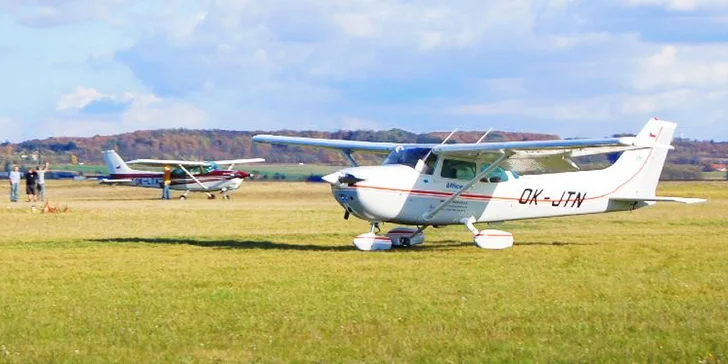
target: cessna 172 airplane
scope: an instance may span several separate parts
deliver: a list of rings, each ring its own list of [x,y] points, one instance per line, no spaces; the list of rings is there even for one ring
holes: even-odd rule
[[[499,142],[482,142],[487,133],[476,143],[452,144],[405,144],[262,135],[253,137],[255,142],[340,149],[353,166],[322,177],[331,185],[333,196],[344,209],[345,220],[351,214],[370,223],[370,231],[355,238],[353,242],[359,250],[385,250],[395,246],[409,246],[424,243],[424,229],[431,226],[462,224],[471,231],[476,246],[487,249],[501,249],[513,246],[513,234],[493,229],[477,230],[474,223],[493,223],[514,220],[601,213],[633,210],[663,201],[698,203],[705,199],[655,196],[655,191],[677,124],[655,118],[648,121],[636,137],[566,140]],[[581,171],[571,158],[580,156],[622,152],[615,163],[602,170]],[[358,166],[351,153],[355,151],[381,153],[389,153],[381,166]],[[397,227],[383,236],[377,235],[382,221],[413,226],[417,228]]]
[[[185,191],[179,198],[183,201],[190,192],[205,192],[211,200],[215,198],[214,192],[220,191],[223,199],[230,199],[228,192],[239,188],[243,180],[251,175],[245,172],[233,170],[233,167],[237,164],[264,162],[263,158],[225,160],[206,162],[174,160],[139,159],[126,162],[113,150],[102,151],[107,169],[110,175],[108,179],[102,179],[101,184],[120,184],[150,188],[162,188],[163,178],[163,172],[132,170],[126,163],[155,167],[173,166],[171,173],[171,182],[170,189]],[[221,170],[218,166],[230,166],[225,170]]]

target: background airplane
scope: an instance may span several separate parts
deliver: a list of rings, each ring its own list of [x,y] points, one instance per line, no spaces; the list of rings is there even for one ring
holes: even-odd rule
[[[370,232],[355,237],[354,245],[361,250],[378,250],[421,244],[424,240],[423,232],[427,227],[457,224],[465,225],[473,234],[474,241],[480,248],[499,249],[513,246],[512,233],[493,229],[477,230],[475,223],[493,223],[513,220],[626,211],[648,206],[660,201],[694,203],[706,201],[698,198],[657,197],[655,191],[677,124],[655,119],[650,120],[636,137],[596,139],[507,142],[482,142],[459,144],[403,144],[263,135],[254,136],[253,141],[275,144],[288,144],[339,149],[354,166],[322,177],[331,184],[333,196],[344,209],[344,218],[353,215],[371,223]],[[614,164],[602,170],[580,171],[572,157],[615,152],[623,153]],[[382,166],[358,166],[350,154],[354,151],[389,153]],[[377,235],[381,222],[413,225],[417,228],[398,227],[381,236]]]
[[[123,184],[137,187],[154,188],[162,188],[163,178],[163,172],[136,170],[130,168],[127,164],[134,164],[152,167],[161,167],[168,166],[173,167],[171,175],[172,177],[170,189],[185,191],[179,198],[184,200],[190,192],[205,192],[211,200],[216,196],[212,192],[221,192],[223,199],[230,199],[228,192],[239,188],[243,180],[252,175],[242,171],[232,170],[236,164],[262,162],[266,161],[261,158],[211,161],[207,162],[175,160],[140,159],[126,162],[113,150],[102,151],[105,163],[110,177],[102,180],[102,184]],[[219,166],[228,166],[228,169],[220,169]]]

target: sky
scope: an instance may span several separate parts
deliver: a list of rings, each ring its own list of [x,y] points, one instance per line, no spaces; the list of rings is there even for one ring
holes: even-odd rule
[[[247,130],[310,129],[319,130],[399,128],[415,132],[491,129],[555,133],[565,137],[599,137],[637,131],[652,116],[679,123],[678,136],[728,142],[728,0],[615,0],[611,1],[563,0],[283,0],[0,0],[0,140],[20,141],[53,136],[96,136],[144,129],[177,128]]]

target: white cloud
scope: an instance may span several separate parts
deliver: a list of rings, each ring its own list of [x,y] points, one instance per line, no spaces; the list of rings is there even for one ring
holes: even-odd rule
[[[669,10],[680,11],[711,10],[712,9],[728,9],[728,3],[724,0],[622,0],[627,6],[647,6],[662,7]]]
[[[117,12],[119,6],[123,5],[121,0],[107,0],[103,1],[89,0],[61,0],[57,1],[39,0],[30,0],[26,1],[14,0],[0,0],[0,9],[4,9],[20,23],[29,26],[44,28],[80,22],[101,20],[110,18],[113,14]]]
[[[449,111],[455,115],[498,116],[517,116],[529,118],[540,118],[564,121],[582,121],[605,120],[612,115],[613,102],[610,97],[600,97],[565,100],[533,99],[512,99],[486,103],[468,104],[454,107]]]
[[[634,80],[634,87],[638,90],[649,90],[680,87],[715,88],[728,88],[728,43],[719,44],[697,45],[665,45],[656,53],[638,61],[638,71]]]
[[[75,33],[88,32],[87,44],[103,44],[80,51],[72,46],[58,46],[58,53],[66,52],[64,67],[82,69],[74,74],[52,66],[38,79],[58,74],[56,89],[42,90],[29,81],[25,95],[0,106],[6,110],[37,93],[46,93],[37,99],[48,104],[30,116],[19,111],[8,115],[15,122],[49,120],[49,128],[61,132],[87,133],[162,127],[293,128],[328,129],[366,127],[398,127],[420,131],[481,116],[512,120],[527,125],[532,118],[562,124],[561,134],[582,134],[596,123],[641,117],[645,114],[705,121],[726,119],[722,111],[728,82],[728,53],[721,27],[725,23],[728,1],[704,0],[619,0],[616,4],[570,0],[454,0],[450,1],[362,0],[191,1],[167,0],[157,2],[74,0],[0,0],[0,8],[19,24],[46,27],[63,25],[62,29],[25,29],[38,37],[22,39],[22,31],[16,32],[20,51],[31,57],[35,52],[26,50],[52,38],[42,35],[52,31],[58,36],[80,22]],[[690,18],[681,24],[710,24],[709,30],[675,26],[670,20]],[[117,37],[109,43],[99,37]],[[74,64],[76,58],[85,60],[85,64]],[[689,44],[696,38],[704,44]],[[463,116],[452,121],[452,114]]]
[[[127,103],[135,97],[132,93],[126,93],[117,96],[104,94],[97,90],[92,88],[87,88],[79,85],[75,91],[61,96],[56,106],[56,110],[62,111],[67,110],[80,110],[97,101],[108,101],[120,103]]]
[[[57,104],[58,113],[42,120],[39,129],[46,135],[32,135],[32,137],[63,136],[89,136],[99,134],[111,134],[135,130],[169,128],[202,128],[209,127],[209,119],[205,111],[189,103],[172,99],[165,99],[153,94],[126,92],[118,94],[108,94],[89,87],[79,86],[72,92],[61,96]],[[105,109],[99,111],[90,108],[98,103]],[[20,125],[20,121],[8,121],[16,126]],[[114,107],[120,104],[124,107]],[[31,137],[29,134],[22,137]]]

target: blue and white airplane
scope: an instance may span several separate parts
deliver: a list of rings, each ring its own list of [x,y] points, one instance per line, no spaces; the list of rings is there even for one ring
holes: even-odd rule
[[[705,199],[655,196],[655,191],[677,124],[654,118],[648,121],[636,137],[566,140],[503,142],[481,142],[460,144],[406,144],[263,135],[254,136],[255,142],[340,149],[353,166],[322,177],[331,185],[333,196],[345,210],[344,217],[352,215],[371,223],[370,231],[355,238],[353,242],[359,250],[385,250],[397,245],[405,247],[424,243],[424,231],[427,227],[460,224],[470,229],[476,246],[487,249],[501,249],[513,246],[512,233],[493,229],[478,230],[474,223],[496,223],[513,220],[602,213],[633,210],[664,201],[687,203],[700,203]],[[621,152],[621,156],[613,165],[601,170],[581,171],[571,158],[580,156]],[[389,153],[382,166],[358,166],[351,154],[355,151]],[[377,235],[382,221],[417,227],[397,227],[383,236]]]

